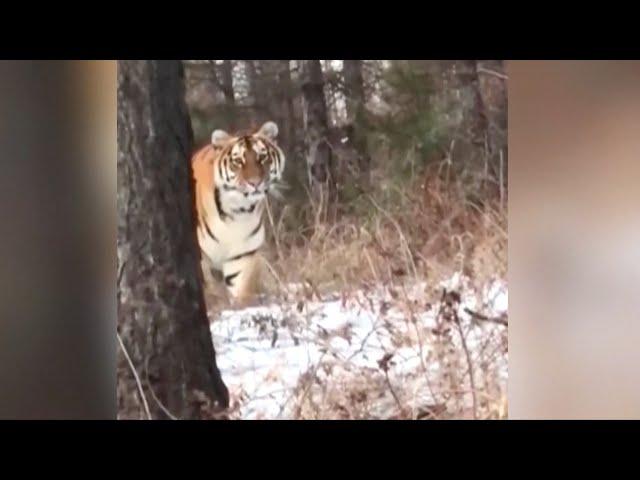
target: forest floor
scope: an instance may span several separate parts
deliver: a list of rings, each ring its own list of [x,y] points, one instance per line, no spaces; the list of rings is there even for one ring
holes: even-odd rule
[[[289,284],[286,295],[275,302],[238,310],[228,309],[210,313],[212,320],[211,328],[219,368],[231,395],[231,419],[355,419],[506,418],[507,354],[507,319],[508,294],[506,284],[499,280],[492,281],[479,291],[463,275],[455,274],[438,286],[441,297],[429,302],[431,289],[424,282],[393,285],[374,284],[352,292],[320,294],[301,285]]]

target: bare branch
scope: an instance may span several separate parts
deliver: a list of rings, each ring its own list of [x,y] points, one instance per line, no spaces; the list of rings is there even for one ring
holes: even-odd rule
[[[499,325],[508,326],[507,320],[503,317],[495,317],[491,318],[474,311],[468,308],[464,308],[464,311],[470,315],[476,320],[499,324]]]
[[[508,76],[499,72],[483,67],[478,67],[477,70],[478,73],[482,73],[494,76],[500,78],[504,80],[508,80]]]

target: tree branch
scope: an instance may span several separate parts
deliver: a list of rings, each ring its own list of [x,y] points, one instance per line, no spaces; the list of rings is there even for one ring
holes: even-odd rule
[[[464,310],[467,313],[473,318],[477,320],[493,323],[505,326],[509,326],[507,320],[503,317],[488,317],[465,307]]]

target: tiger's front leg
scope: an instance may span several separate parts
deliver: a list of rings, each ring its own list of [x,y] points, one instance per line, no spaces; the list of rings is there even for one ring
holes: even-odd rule
[[[259,256],[255,252],[254,254],[223,263],[223,271],[224,281],[233,303],[239,306],[247,306],[253,304],[257,299],[257,278],[259,270]]]

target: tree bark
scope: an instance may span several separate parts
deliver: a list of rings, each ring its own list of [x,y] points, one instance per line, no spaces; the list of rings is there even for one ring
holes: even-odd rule
[[[221,83],[226,102],[230,106],[235,106],[235,94],[233,84],[233,76],[232,72],[233,68],[230,60],[224,60],[220,67],[221,77]]]
[[[476,143],[483,144],[487,133],[488,126],[486,110],[480,89],[480,84],[477,67],[477,61],[473,60],[462,61],[465,70],[463,74],[466,78],[465,84],[471,89],[473,95],[474,101],[472,112],[472,129],[473,139]]]
[[[280,143],[287,154],[290,155],[295,144],[295,119],[293,101],[293,88],[292,84],[289,60],[280,60],[277,65],[278,91],[277,97],[279,105],[279,109],[281,120],[281,136]]]
[[[234,131],[237,127],[237,116],[235,96],[235,92],[233,82],[233,66],[231,60],[223,60],[222,64],[219,65],[213,64],[214,74],[219,86],[223,93],[225,100],[226,116],[229,120],[228,130]]]
[[[244,61],[246,73],[249,86],[249,92],[252,104],[256,104],[261,100],[260,83],[258,79],[258,74],[256,68],[256,61],[252,60],[246,60]]]
[[[361,109],[365,101],[362,71],[362,64],[361,60],[343,60],[343,72],[345,85],[345,89],[347,116],[349,123],[354,123],[358,118]]]
[[[331,147],[329,143],[327,110],[323,87],[324,87],[321,65],[319,60],[302,60],[301,65],[301,86],[303,94],[303,122],[308,171],[312,183],[327,183],[330,191],[335,191],[335,178],[333,174],[333,163]]]
[[[217,368],[202,289],[199,251],[195,234],[192,183],[189,157],[192,141],[191,127],[185,103],[182,63],[178,61],[118,61],[118,132],[117,183],[118,231],[117,242],[118,264],[118,331],[124,347],[119,349],[118,366],[118,405],[120,418],[207,418],[212,412],[228,406],[228,393]]]
[[[268,78],[268,67],[269,61],[253,60],[244,61],[248,84],[248,90],[251,108],[249,116],[247,128],[252,129],[258,129],[260,125],[269,120],[274,121],[279,124],[279,118],[274,118],[272,106],[276,101],[274,93],[278,89],[274,78]]]
[[[365,123],[364,113],[365,111],[365,100],[364,85],[362,71],[362,60],[343,60],[343,72],[345,84],[345,91],[347,115],[348,122],[351,126],[350,133],[350,139],[358,154],[358,165],[362,179],[367,185],[369,176],[370,164],[370,157],[367,146],[366,136],[364,135]]]

